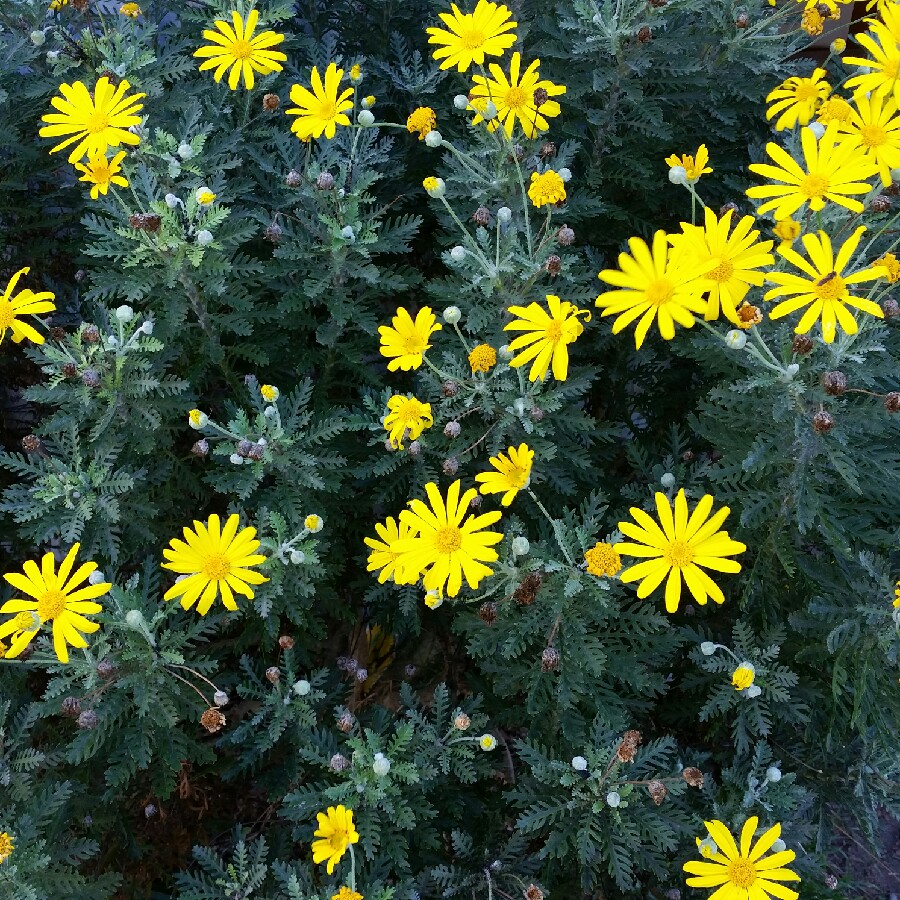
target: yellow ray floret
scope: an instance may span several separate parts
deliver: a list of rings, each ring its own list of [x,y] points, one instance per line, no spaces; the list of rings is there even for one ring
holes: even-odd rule
[[[776,118],[774,126],[776,130],[792,129],[797,124],[806,125],[810,122],[818,107],[827,97],[830,92],[830,87],[824,79],[828,73],[823,69],[817,67],[809,78],[794,76],[787,79],[766,97],[766,102],[770,104],[766,114],[767,121]]]
[[[439,17],[447,29],[434,27],[426,29],[429,36],[428,43],[438,45],[433,54],[434,59],[441,60],[440,69],[447,69],[456,66],[459,72],[465,72],[472,64],[483,65],[486,55],[501,56],[517,40],[514,31],[518,23],[510,21],[511,13],[507,6],[484,0],[479,0],[473,13],[462,13],[455,3],[451,3],[451,13],[440,13]]]
[[[253,568],[266,561],[266,557],[255,553],[261,543],[255,539],[256,529],[249,526],[238,532],[240,518],[236,513],[230,516],[222,528],[218,514],[213,514],[205,524],[195,520],[193,529],[183,528],[184,541],[174,538],[163,552],[167,561],[161,566],[183,576],[163,596],[166,601],[179,597],[182,608],[189,609],[196,603],[198,612],[205,616],[221,591],[223,605],[230,610],[237,610],[234,591],[252,600],[254,593],[250,585],[258,585],[270,580]]]
[[[400,554],[396,549],[397,543],[417,534],[415,527],[404,521],[397,522],[393,517],[388,517],[385,523],[376,523],[375,528],[378,538],[365,537],[364,542],[372,551],[367,558],[367,572],[379,571],[378,582],[382,583],[391,580],[398,584],[415,583],[418,576],[416,572],[409,581],[397,565]]]
[[[442,326],[437,322],[430,307],[423,307],[417,314],[414,321],[405,308],[398,308],[390,326],[379,326],[381,355],[391,360],[388,364],[388,371],[402,370],[407,371],[417,369],[422,365],[424,354],[431,347],[430,338],[435,331],[442,330]]]
[[[862,73],[848,79],[844,87],[849,91],[878,92],[885,95],[892,95],[900,102],[900,83],[897,76],[900,71],[900,44],[887,26],[879,22],[875,22],[869,26],[868,32],[859,33],[853,36],[872,57],[843,57],[843,63],[863,67]]]
[[[518,448],[510,446],[506,453],[501,452],[496,456],[490,458],[490,462],[496,471],[490,471],[477,474],[474,479],[480,483],[480,493],[485,494],[503,493],[501,504],[508,507],[518,492],[528,486],[534,457],[534,450],[528,447],[525,443],[521,443]]]
[[[826,343],[833,343],[838,323],[847,334],[855,334],[858,330],[856,319],[846,307],[851,306],[880,318],[885,317],[881,307],[869,299],[854,296],[850,290],[851,286],[885,277],[883,267],[876,266],[849,273],[846,270],[866,229],[861,225],[843,244],[835,257],[830,239],[825,232],[803,235],[802,242],[810,259],[807,260],[791,248],[779,248],[778,253],[803,273],[773,272],[766,277],[777,286],[766,293],[764,299],[769,300],[788,295],[794,296],[777,304],[768,314],[774,320],[808,306],[795,329],[796,334],[805,334],[811,330],[816,321],[821,321],[822,337]]]
[[[345,71],[338,68],[333,62],[326,68],[324,82],[320,76],[316,67],[311,69],[311,89],[296,84],[291,88],[290,98],[297,106],[285,109],[286,114],[299,117],[292,124],[291,129],[302,141],[320,137],[324,134],[327,139],[333,139],[338,125],[349,126],[351,122],[345,112],[353,107],[352,95],[354,90],[351,86],[340,92],[340,84]]]
[[[619,531],[636,542],[615,544],[616,551],[623,556],[648,557],[645,561],[632,565],[620,574],[622,582],[640,581],[637,593],[638,598],[646,598],[666,580],[665,601],[667,612],[677,612],[682,590],[682,578],[697,603],[705,605],[709,597],[718,603],[724,602],[724,593],[703,569],[731,573],[740,572],[740,563],[728,558],[747,550],[744,544],[731,539],[726,532],[718,530],[731,510],[724,506],[711,516],[713,497],[705,494],[690,515],[683,488],[676,496],[674,507],[664,493],[656,492],[655,499],[659,524],[640,508],[632,507],[630,512],[635,522],[619,522]]]
[[[21,277],[30,271],[30,267],[25,267],[13,275],[0,299],[0,345],[7,332],[11,330],[13,342],[20,343],[26,338],[37,344],[43,344],[45,339],[33,326],[24,320],[22,316],[32,316],[50,312],[56,309],[54,302],[55,296],[52,292],[43,292],[35,293],[28,288],[14,294],[16,286]]]
[[[865,92],[859,91],[853,97],[855,109],[851,107],[848,117],[837,126],[845,136],[845,141],[860,148],[866,156],[877,168],[884,186],[892,185],[891,170],[900,167],[900,118],[897,101],[893,96],[883,96],[876,93],[868,97]]]
[[[312,842],[313,861],[317,864],[325,861],[328,874],[332,874],[336,865],[343,857],[350,845],[359,842],[359,835],[354,826],[352,810],[345,808],[342,804],[335,807],[328,807],[325,813],[317,813],[318,827],[313,835],[318,839]]]
[[[287,58],[285,53],[271,49],[284,41],[284,36],[270,30],[254,36],[259,17],[258,11],[252,8],[245,19],[236,11],[232,12],[232,23],[222,20],[215,20],[215,29],[203,31],[203,37],[211,43],[196,50],[193,56],[207,60],[199,66],[199,71],[214,69],[215,82],[219,82],[230,67],[228,87],[235,91],[242,77],[246,89],[251,90],[255,84],[255,72],[265,75],[282,71],[282,64]]]

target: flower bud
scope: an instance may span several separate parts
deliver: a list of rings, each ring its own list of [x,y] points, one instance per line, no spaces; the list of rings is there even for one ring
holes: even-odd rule
[[[443,313],[443,318],[446,323],[453,325],[457,324],[461,319],[461,312],[459,308],[455,306],[450,306],[445,309]]]
[[[621,798],[618,792],[614,791],[610,791],[606,796],[606,802],[609,807],[613,808],[617,808],[621,802]]]
[[[132,609],[127,612],[125,616],[126,624],[132,628],[137,629],[142,629],[145,625],[145,621],[141,611],[137,609]]]
[[[430,197],[436,199],[440,199],[444,197],[446,193],[446,185],[443,179],[433,176],[423,179],[423,186]]]
[[[141,325],[139,330],[148,336],[152,335],[154,328],[154,324],[152,320],[147,320]]]
[[[372,767],[375,774],[382,777],[388,773],[391,767],[391,761],[385,757],[383,753],[375,753]]]
[[[243,464],[244,460],[238,453],[234,453],[230,455],[229,460],[233,465],[239,465]]]
[[[493,101],[488,100],[481,115],[485,121],[490,121],[496,118],[497,114],[497,108]]]
[[[711,656],[716,652],[717,646],[716,644],[710,641],[705,641],[700,644],[700,649],[702,654],[706,656]]]
[[[179,146],[177,152],[180,158],[185,161],[190,159],[194,156],[194,152],[190,144],[186,142],[182,142]]]
[[[496,217],[499,223],[506,225],[511,221],[512,215],[512,210],[506,206],[501,206],[496,212]]]
[[[362,109],[357,116],[357,121],[360,126],[367,128],[372,126],[375,122],[375,118],[372,112],[367,109]]]
[[[744,332],[736,329],[731,329],[726,336],[726,341],[731,348],[737,350],[743,350],[747,343],[747,337]]]
[[[309,681],[304,679],[301,679],[294,683],[293,688],[294,693],[300,696],[307,696],[311,690],[311,685]]]
[[[454,97],[453,102],[456,109],[463,111],[467,109],[469,105],[469,100],[467,96],[463,94],[459,94]]]
[[[46,61],[48,64],[52,64],[58,61],[60,55],[60,51],[56,50],[51,50],[46,52]]]
[[[203,229],[196,234],[196,241],[199,246],[204,247],[212,243],[214,239],[213,235],[209,230]]]
[[[436,130],[432,130],[425,135],[425,144],[430,148],[435,148],[440,147],[443,139],[440,132]]]
[[[98,569],[93,572],[89,575],[88,580],[89,584],[94,585],[105,582],[105,575],[102,571]]]
[[[491,751],[497,747],[497,739],[492,735],[488,734],[484,734],[479,739],[479,745],[482,750],[487,751]]]
[[[122,305],[115,310],[115,316],[118,321],[124,323],[131,321],[134,317],[134,311],[132,307],[127,305]]]
[[[466,259],[467,251],[463,246],[457,245],[452,248],[450,252],[451,259],[455,262],[461,262]],[[446,316],[446,310],[445,313],[445,321],[447,321]],[[450,307],[453,309],[458,309],[455,307]]]
[[[557,242],[562,246],[569,246],[574,242],[575,234],[573,230],[567,225],[563,225],[557,233]]]
[[[438,591],[433,589],[427,591],[424,600],[425,605],[433,610],[439,608],[443,603],[443,598]]]
[[[773,842],[771,849],[772,853],[776,853],[782,852],[787,848],[785,843],[782,839],[778,838]]]
[[[675,476],[671,472],[666,472],[661,476],[660,481],[661,485],[665,488],[669,488],[673,487],[676,482]]]
[[[772,766],[767,769],[765,774],[766,780],[772,783],[778,783],[782,778],[782,772],[777,766]]]
[[[168,208],[174,209],[183,202],[173,193],[167,193],[165,196],[165,202]]]
[[[685,167],[678,165],[669,168],[668,177],[670,182],[675,185],[685,185],[687,182],[687,173]]]
[[[46,37],[43,31],[39,30],[31,31],[30,39],[32,43],[35,47],[40,47],[45,43]]]
[[[528,554],[530,549],[530,544],[527,538],[523,536],[516,536],[512,542],[512,551],[514,556],[523,556]]]
[[[558,174],[561,179],[566,183],[570,181],[572,177],[571,171],[567,167],[563,167],[558,170]]]
[[[297,565],[303,564],[306,559],[304,551],[293,549],[290,554],[290,560],[292,564]]]
[[[822,123],[816,122],[811,122],[807,127],[810,132],[815,136],[816,140],[820,139],[824,135],[825,131],[825,127]]]
[[[830,47],[830,52],[834,54],[839,54],[843,53],[846,48],[846,40],[842,38],[838,38],[831,42]]]
[[[588,767],[588,762],[584,757],[580,756],[575,756],[571,761],[572,768],[579,772],[586,771]]]
[[[757,685],[753,683],[746,691],[746,696],[751,699],[758,697],[762,693],[761,688]]]
[[[281,674],[280,668],[273,666],[266,669],[265,676],[268,681],[273,684],[277,684],[280,680]]]

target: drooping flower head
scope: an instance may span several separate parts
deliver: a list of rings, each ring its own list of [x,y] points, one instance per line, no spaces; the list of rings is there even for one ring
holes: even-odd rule
[[[508,507],[517,494],[529,484],[534,455],[534,450],[528,447],[525,443],[521,443],[518,448],[510,446],[506,453],[501,452],[489,460],[495,471],[478,473],[475,477],[476,482],[480,483],[480,493],[484,495],[502,493],[501,505]]]
[[[4,579],[17,590],[34,599],[28,600],[13,598],[0,606],[0,613],[17,614],[0,628],[0,638],[13,634],[17,634],[5,656],[13,658],[21,654],[43,623],[52,622],[53,644],[58,660],[68,663],[68,645],[80,648],[88,647],[83,635],[96,632],[100,625],[84,617],[101,612],[102,606],[94,601],[109,591],[112,585],[106,582],[83,585],[98,566],[93,562],[84,563],[72,572],[80,545],[76,543],[71,548],[56,571],[54,553],[48,552],[42,557],[40,567],[33,561],[24,562],[23,573],[5,573]],[[20,616],[23,613],[36,613],[39,621],[36,627],[33,618],[31,629]]]
[[[845,85],[846,89],[853,92],[878,93],[885,95],[892,95],[900,102],[900,94],[898,78],[900,71],[900,43],[885,24],[880,22],[873,22],[869,27],[868,32],[862,32],[854,35],[855,39],[869,52],[872,58],[860,57],[844,57],[842,62],[862,67],[862,73],[848,79]]]
[[[353,107],[352,95],[354,90],[351,86],[339,92],[344,70],[338,69],[335,63],[330,63],[325,72],[324,83],[315,66],[311,71],[311,89],[296,84],[291,87],[290,98],[297,105],[285,110],[286,114],[299,117],[292,123],[291,130],[302,140],[321,137],[323,132],[328,139],[334,138],[337,125],[348,126],[352,123],[345,112]]]
[[[772,231],[775,236],[781,241],[780,247],[790,247],[796,239],[800,236],[802,229],[801,223],[791,218],[785,218],[777,221],[775,226]]]
[[[569,361],[568,345],[572,343],[583,333],[584,327],[581,320],[590,321],[590,311],[580,309],[574,304],[553,295],[546,295],[548,309],[544,310],[537,302],[530,303],[527,307],[511,306],[508,311],[517,318],[505,325],[503,330],[524,332],[509,343],[509,350],[516,354],[508,363],[514,369],[532,362],[529,374],[529,381],[544,380],[550,370],[557,381],[566,381]]]
[[[713,497],[705,494],[690,514],[683,488],[675,497],[674,508],[665,494],[657,491],[655,498],[659,524],[644,511],[635,507],[629,509],[635,522],[619,522],[619,530],[636,543],[618,543],[615,548],[622,556],[645,557],[645,561],[631,566],[621,573],[622,582],[641,581],[636,595],[642,600],[659,587],[665,578],[665,602],[667,611],[673,613],[677,611],[681,596],[683,579],[695,600],[703,606],[709,597],[718,603],[724,603],[724,593],[703,569],[733,573],[741,571],[740,563],[728,558],[746,551],[744,544],[731,539],[726,532],[718,530],[731,510],[724,506],[711,516]]]
[[[430,428],[433,424],[433,418],[430,404],[421,402],[412,396],[402,395],[394,395],[387,400],[388,413],[383,420],[384,427],[388,434],[391,445],[396,449],[404,449],[404,440],[416,440],[426,428]]]
[[[851,108],[848,118],[838,126],[846,142],[860,148],[866,156],[878,169],[883,186],[892,185],[891,170],[900,167],[900,117],[897,100],[892,96],[885,97],[876,93],[867,98],[865,92],[858,91],[853,98],[856,109]]]
[[[285,53],[271,49],[284,41],[284,36],[270,30],[254,36],[259,17],[259,10],[251,9],[245,19],[236,11],[232,11],[232,23],[222,20],[215,20],[213,29],[205,30],[202,35],[210,44],[201,47],[194,52],[194,57],[205,58],[198,71],[215,69],[214,80],[220,82],[225,72],[230,68],[228,87],[235,91],[242,77],[246,90],[254,89],[256,71],[263,75],[283,71],[281,63],[287,60]]]
[[[205,616],[221,591],[223,605],[231,611],[237,610],[234,592],[253,600],[254,593],[250,585],[258,585],[270,580],[254,569],[267,559],[256,552],[261,543],[255,539],[256,529],[248,526],[238,532],[240,517],[236,514],[231,515],[222,528],[218,514],[212,514],[205,524],[195,520],[193,531],[185,526],[183,530],[184,540],[173,538],[163,552],[167,561],[161,566],[183,576],[163,596],[166,601],[179,597],[182,608],[189,609],[196,603],[199,614]]]
[[[326,868],[329,875],[333,873],[335,866],[342,859],[350,845],[359,842],[359,835],[353,823],[353,812],[342,805],[328,807],[326,812],[317,814],[318,827],[313,835],[319,839],[312,842],[313,861],[317,864],[323,862],[327,863]]]
[[[688,887],[717,888],[713,895],[722,900],[767,900],[771,897],[780,900],[797,900],[800,894],[781,883],[788,881],[800,881],[800,877],[784,866],[796,859],[794,851],[785,849],[765,856],[780,837],[782,827],[778,823],[763,833],[754,844],[753,839],[759,823],[758,817],[747,818],[741,831],[739,848],[726,824],[718,820],[704,822],[710,837],[703,842],[696,840],[706,861],[689,861],[682,867],[690,876],[686,880]],[[702,845],[707,843],[713,846],[703,852]]]
[[[125,79],[115,88],[104,75],[97,82],[93,96],[82,82],[76,81],[72,85],[61,84],[59,89],[62,96],[51,98],[51,105],[59,112],[43,115],[42,121],[48,123],[38,131],[41,137],[67,137],[49,151],[53,153],[74,145],[67,160],[72,164],[87,156],[105,154],[110,147],[117,147],[123,144],[133,146],[140,144],[140,137],[127,129],[142,123],[139,114],[143,107],[144,93],[127,94],[131,84]]]
[[[395,549],[398,542],[415,535],[415,528],[401,519],[399,523],[392,517],[388,517],[385,523],[375,523],[375,530],[379,538],[365,537],[364,542],[372,551],[367,558],[367,572],[379,571],[378,582],[383,583],[392,579],[396,584],[415,583],[418,575],[414,573],[411,581],[407,582],[403,573],[396,565],[401,554]]]
[[[426,29],[429,36],[428,43],[438,45],[433,54],[434,59],[441,60],[440,69],[448,69],[456,65],[458,72],[465,72],[472,64],[483,65],[486,55],[500,56],[515,43],[516,36],[513,32],[518,23],[510,21],[511,12],[505,5],[483,0],[479,0],[473,13],[462,13],[456,3],[451,3],[451,13],[440,13],[439,17],[447,28],[434,27]]]
[[[424,354],[431,347],[430,338],[435,331],[442,330],[442,325],[437,323],[431,307],[423,307],[417,314],[414,321],[405,308],[398,308],[396,315],[392,319],[391,326],[379,326],[381,355],[391,360],[388,364],[388,371],[402,370],[407,371],[417,369],[422,365]]]
[[[499,65],[492,63],[488,67],[493,79],[477,74],[473,76],[474,84],[469,95],[473,106],[481,112],[472,119],[473,126],[484,121],[482,115],[483,105],[490,101],[494,103],[498,115],[487,123],[487,129],[492,132],[502,125],[508,136],[512,137],[517,120],[525,136],[532,138],[549,128],[548,118],[559,116],[561,110],[558,102],[549,98],[565,94],[566,88],[539,77],[540,59],[535,60],[521,73],[521,53],[515,52],[511,57],[508,79]],[[536,95],[537,90],[544,92]],[[482,107],[477,103],[482,100]]]
[[[825,100],[830,92],[830,85],[824,80],[828,74],[824,69],[816,68],[810,77],[793,76],[788,78],[780,85],[770,92],[765,101],[770,104],[766,114],[767,121],[777,117],[774,126],[777,131],[793,128],[796,124],[807,125],[811,120],[821,102]]]
[[[120,151],[112,159],[108,159],[105,153],[94,153],[89,158],[87,164],[77,163],[73,167],[82,174],[80,181],[91,184],[90,195],[92,199],[97,200],[100,194],[106,195],[113,184],[122,187],[128,187],[128,180],[121,174],[121,163],[126,155],[125,151]]]
[[[499,511],[465,517],[471,502],[478,492],[473,487],[460,496],[461,484],[458,480],[450,484],[445,501],[436,484],[430,481],[425,487],[430,506],[417,498],[409,502],[409,508],[400,512],[400,520],[416,532],[415,536],[395,542],[394,549],[401,554],[396,564],[406,579],[413,580],[424,574],[423,583],[426,590],[446,591],[451,598],[460,593],[463,577],[472,589],[476,589],[483,578],[494,573],[485,563],[499,559],[494,545],[503,539],[502,533],[484,530],[502,517]]]
[[[598,277],[617,289],[601,293],[595,304],[603,310],[602,316],[616,315],[612,330],[615,335],[636,320],[635,341],[638,350],[642,345],[651,326],[656,319],[661,336],[669,341],[675,337],[675,323],[687,328],[695,324],[694,314],[705,314],[709,304],[702,296],[710,283],[703,277],[715,266],[711,258],[702,264],[670,248],[667,234],[660,229],[654,236],[651,250],[643,239],[635,237],[629,239],[630,254],[622,252],[618,257],[619,270],[602,270]]]
[[[560,175],[556,171],[548,170],[542,173],[533,172],[531,176],[531,182],[528,189],[528,196],[535,207],[540,208],[545,205],[563,203],[566,199],[565,183]]]
[[[756,212],[760,215],[773,209],[776,220],[793,216],[806,202],[813,211],[821,211],[829,201],[858,213],[863,211],[863,203],[851,195],[867,194],[872,188],[865,182],[877,172],[877,168],[860,148],[847,141],[839,132],[837,124],[830,124],[819,141],[810,129],[801,130],[801,144],[804,158],[802,166],[780,146],[772,142],[766,144],[766,151],[776,165],[752,164],[750,170],[768,180],[781,183],[750,187],[746,192],[748,197],[765,199]]]
[[[685,179],[692,184],[699,180],[702,175],[712,173],[713,169],[708,166],[709,156],[706,144],[701,144],[698,149],[696,155],[684,154],[680,156],[673,154],[666,158],[665,162],[669,165],[670,169],[678,166],[685,169]]]
[[[36,344],[43,344],[45,339],[35,328],[21,317],[37,315],[54,311],[56,308],[53,302],[55,295],[51,292],[43,292],[35,293],[28,288],[14,294],[17,284],[21,277],[30,271],[30,267],[25,267],[12,276],[0,300],[0,345],[8,331],[12,331],[12,339],[16,344],[27,338]]]
[[[808,260],[790,248],[779,248],[777,252],[802,273],[772,272],[766,278],[777,286],[766,293],[764,299],[770,300],[787,295],[796,295],[779,303],[768,314],[773,319],[777,319],[808,306],[795,329],[796,334],[805,334],[811,330],[816,321],[821,320],[822,336],[826,344],[834,341],[838,323],[847,334],[855,334],[858,330],[857,320],[846,306],[851,306],[880,318],[885,317],[881,307],[873,301],[851,294],[851,286],[883,277],[883,270],[876,266],[850,273],[846,271],[866,229],[861,225],[844,243],[835,256],[829,236],[824,232],[803,235],[802,241],[808,256]]]

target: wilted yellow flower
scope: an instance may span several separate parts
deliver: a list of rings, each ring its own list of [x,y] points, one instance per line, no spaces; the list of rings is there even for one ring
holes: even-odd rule
[[[886,279],[888,283],[893,284],[900,280],[900,260],[892,253],[888,252],[878,259],[873,262],[873,267],[880,267],[884,270],[881,276]]]
[[[816,120],[823,125],[827,125],[837,121],[839,123],[848,121],[853,111],[851,106],[846,100],[838,96],[834,95],[823,101],[816,112]]]
[[[528,189],[528,195],[535,207],[539,208],[547,204],[558,204],[566,201],[566,194],[565,183],[559,174],[551,169],[540,174],[536,172],[531,174],[531,183]]]
[[[363,895],[356,892],[345,886],[342,886],[336,895],[332,895],[331,900],[363,900]]]
[[[4,863],[12,854],[14,850],[14,844],[12,836],[6,832],[0,832],[0,864]]]
[[[760,324],[763,320],[763,314],[759,308],[745,301],[742,304],[737,310],[737,324],[740,329],[746,330],[756,325]]]
[[[621,558],[615,547],[609,543],[597,542],[594,547],[588,549],[585,553],[586,568],[589,573],[598,577],[607,576],[612,577],[622,569]]]
[[[811,36],[817,36],[823,34],[825,18],[820,11],[817,5],[813,5],[805,8],[801,17],[801,27],[805,32]]]
[[[437,121],[435,111],[429,107],[418,107],[408,116],[406,124],[407,130],[411,133],[418,132],[420,142],[427,134],[435,128]]]

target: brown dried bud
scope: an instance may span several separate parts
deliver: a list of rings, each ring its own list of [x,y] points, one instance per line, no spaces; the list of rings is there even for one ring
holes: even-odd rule
[[[454,719],[454,728],[461,731],[465,731],[470,727],[471,723],[470,717],[464,713],[458,713]]]
[[[218,709],[213,707],[206,710],[200,717],[200,722],[209,733],[216,733],[222,729],[226,722],[224,714]]]
[[[541,147],[539,153],[542,158],[547,158],[554,157],[557,152],[557,147],[555,143],[551,141],[546,141]]]
[[[278,95],[273,93],[266,93],[263,98],[262,104],[265,111],[273,112],[279,109],[280,105],[280,99]]]
[[[832,415],[823,410],[816,413],[812,419],[812,425],[813,429],[816,433],[821,435],[829,433],[834,427],[835,421]]]
[[[289,635],[281,635],[278,640],[279,647],[283,650],[289,650],[293,648],[295,644],[295,641],[293,637]]]
[[[702,788],[704,781],[704,775],[697,767],[687,767],[682,770],[682,779],[690,786],[696,788]]]
[[[60,710],[61,715],[71,718],[77,718],[81,711],[81,706],[79,698],[68,696],[70,697],[65,697],[61,703]]]
[[[83,12],[87,9],[89,4],[89,0],[72,0],[72,6],[75,10],[79,12]],[[114,73],[104,72],[106,73],[102,73],[108,77]]]
[[[641,43],[645,43],[649,42],[652,38],[652,29],[648,26],[642,26],[637,33],[637,40]]]
[[[479,616],[486,625],[493,625],[497,618],[497,604],[489,601],[482,604],[479,608],[478,612]]]
[[[816,6],[817,12],[824,18],[830,18],[832,15],[832,10],[827,3],[821,3]]]
[[[813,348],[813,341],[807,335],[795,335],[792,341],[791,349],[793,354],[800,355],[804,355],[809,353]]]
[[[744,29],[748,28],[750,24],[750,20],[749,16],[745,13],[740,13],[736,19],[735,24],[738,29]]]
[[[883,193],[892,196],[896,196],[900,195],[900,186],[897,182],[893,182],[888,186],[883,188]]]
[[[205,457],[209,452],[209,444],[206,439],[202,439],[195,442],[192,446],[191,453],[199,457]]]
[[[257,443],[253,443],[248,452],[248,458],[249,458],[255,461],[261,461],[264,459],[265,449],[264,445]]]
[[[81,283],[86,278],[87,274],[83,269],[78,269],[75,273],[74,277],[77,283]]]
[[[559,256],[552,254],[546,259],[545,267],[547,272],[552,275],[558,275],[561,271],[561,260]]]
[[[549,100],[549,95],[546,89],[540,87],[534,90],[533,100],[536,107],[540,107]]]
[[[458,437],[462,429],[458,421],[450,421],[445,425],[444,432],[445,436],[452,438]]]
[[[459,465],[456,458],[451,457],[444,460],[442,464],[442,470],[445,475],[451,476],[457,473]]]
[[[530,412],[530,416],[533,421],[538,422],[542,421],[545,415],[544,410],[536,405],[531,408]]]
[[[101,383],[100,375],[95,370],[89,369],[83,372],[81,378],[83,384],[89,388],[96,389],[100,387]]]
[[[679,888],[672,888],[667,891],[665,895],[665,900],[682,900],[682,894]]]
[[[733,202],[729,202],[720,207],[719,215],[722,217],[726,215],[729,211],[734,214],[738,213],[739,209],[737,204]]]
[[[655,8],[661,8],[667,5],[668,0],[649,0],[651,6]]]
[[[86,730],[90,730],[96,727],[98,723],[98,716],[94,710],[85,710],[80,713],[77,718],[77,724],[79,728]]]
[[[117,672],[117,666],[110,660],[106,659],[99,662],[96,668],[96,671],[99,677],[108,680],[114,678]]]
[[[900,304],[892,298],[888,298],[883,301],[882,302],[881,306],[885,319],[889,320],[900,316]]]
[[[617,749],[616,754],[619,760],[623,762],[631,762],[634,758],[636,754],[636,745],[623,741]]]
[[[485,207],[481,206],[476,209],[472,216],[472,220],[479,226],[487,226],[490,221],[490,211]]]
[[[524,890],[524,894],[525,900],[543,900],[544,894],[539,887],[532,883]]]
[[[367,681],[369,676],[366,668],[361,667],[356,670],[355,676],[358,683],[363,683]]]
[[[447,380],[442,383],[442,397],[452,397],[457,395],[459,391],[459,384],[452,380]]]
[[[695,456],[694,452],[690,450],[686,450],[682,455],[683,462],[688,463],[692,462],[694,460]]]
[[[333,771],[338,773],[347,770],[350,766],[350,761],[347,757],[340,753],[336,753],[330,758],[329,767]]]
[[[656,805],[658,806],[662,804],[668,794],[668,789],[662,781],[656,780],[652,780],[647,787],[648,792]]]
[[[272,243],[280,243],[283,233],[283,229],[277,223],[273,222],[265,229],[264,235],[264,239]]]
[[[878,213],[884,213],[890,211],[892,206],[892,202],[890,198],[884,194],[880,194],[871,201],[869,209],[873,212]]]
[[[158,232],[161,226],[161,217],[156,214],[148,213],[143,216],[143,230],[153,233]]]
[[[237,454],[243,458],[249,458],[251,448],[254,444],[250,441],[245,439],[238,442],[236,450]]]
[[[301,173],[296,170],[290,170],[285,177],[285,184],[289,187],[295,188],[301,186],[303,179]]]
[[[569,246],[574,242],[575,234],[573,230],[567,225],[563,225],[559,230],[557,234],[557,242],[562,246]]]
[[[895,413],[900,412],[900,392],[895,391],[887,394],[884,400],[884,406],[887,411],[891,413]]]
[[[320,190],[331,190],[334,186],[335,179],[331,173],[326,171],[319,174],[316,180],[316,187]]]
[[[87,343],[95,343],[99,342],[100,336],[99,330],[96,325],[88,324],[82,331],[82,340]]]
[[[540,572],[532,572],[526,576],[513,593],[513,598],[516,603],[521,606],[526,606],[533,603],[540,588],[543,580]]]
[[[71,362],[65,362],[61,368],[61,372],[65,378],[74,378],[78,375],[76,363]]]
[[[52,326],[50,329],[50,335],[53,340],[60,341],[64,339],[66,335],[65,329],[61,326]]]
[[[421,452],[421,446],[420,441],[416,440],[411,442],[408,446],[407,451],[410,456],[417,457]]]
[[[470,501],[469,506],[473,509],[478,509],[482,504],[482,497],[480,494],[476,494]]]
[[[823,388],[826,394],[833,396],[840,396],[847,390],[847,379],[845,374],[839,371],[830,371],[823,374],[822,379]]]
[[[642,743],[642,736],[640,732],[636,730],[627,730],[623,736],[623,742],[624,742],[636,748],[638,746]]]
[[[546,673],[558,669],[560,662],[560,654],[554,647],[548,647],[543,650],[541,657],[541,671]]]
[[[349,733],[354,726],[355,720],[352,714],[348,712],[344,712],[338,719],[337,726],[342,733]]]
[[[131,214],[128,219],[131,226],[137,230],[143,230],[143,214],[137,213],[135,214]]]
[[[42,447],[42,442],[40,438],[33,433],[22,438],[21,444],[24,451],[30,453],[34,453],[40,451]]]
[[[280,668],[273,666],[266,669],[265,676],[268,681],[273,684],[277,684],[280,680],[281,674]]]

